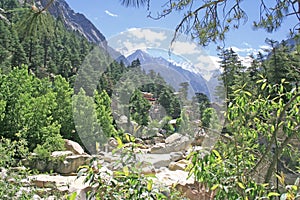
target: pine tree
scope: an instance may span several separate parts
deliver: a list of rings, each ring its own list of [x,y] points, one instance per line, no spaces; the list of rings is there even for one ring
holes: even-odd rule
[[[111,100],[105,90],[104,90],[99,94],[96,90],[94,94],[94,95],[96,107],[96,112],[98,121],[105,137],[109,138],[110,137],[114,137],[118,136],[118,133],[113,124],[113,120],[111,108]]]
[[[149,122],[149,111],[151,107],[151,105],[148,100],[144,98],[143,94],[137,89],[136,89],[131,97],[130,102],[130,112],[132,117],[130,117],[140,125],[143,126],[147,126]]]
[[[220,66],[223,70],[223,72],[221,76],[222,80],[223,80],[226,97],[227,100],[230,101],[233,99],[233,95],[234,87],[237,87],[243,85],[246,81],[244,76],[243,78],[245,68],[241,63],[237,54],[231,49],[227,49],[222,51],[219,55],[219,56],[221,60],[220,62]]]

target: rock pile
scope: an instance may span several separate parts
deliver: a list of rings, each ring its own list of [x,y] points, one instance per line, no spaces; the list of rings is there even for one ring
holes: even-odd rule
[[[185,193],[188,198],[193,199],[193,194],[196,194],[193,190],[194,179],[192,175],[188,180],[188,172],[185,170],[190,163],[190,161],[186,159],[187,155],[191,148],[191,144],[195,144],[195,141],[189,137],[178,133],[175,133],[164,139],[162,135],[158,135],[153,138],[151,138],[152,142],[146,141],[150,138],[141,139],[143,138],[137,139],[138,143],[142,144],[141,149],[137,149],[140,153],[136,154],[137,163],[141,163],[140,167],[143,174],[149,174],[154,175],[157,183],[169,186],[176,184],[178,189]],[[66,151],[58,151],[52,153],[52,157],[57,158],[61,157],[65,159],[55,163],[46,163],[40,162],[34,163],[32,167],[42,170],[48,170],[50,169],[60,174],[59,176],[39,175],[29,177],[31,183],[37,187],[46,188],[54,188],[60,192],[69,193],[76,192],[80,195],[79,199],[85,199],[85,192],[88,190],[89,186],[83,183],[85,177],[81,177],[77,180],[75,176],[69,176],[77,171],[78,167],[88,163],[92,158],[96,156],[98,164],[101,164],[102,170],[106,170],[109,174],[113,174],[114,170],[118,169],[116,163],[121,160],[122,152],[112,153],[111,150],[114,149],[117,143],[116,139],[111,138],[103,151],[100,151],[98,155],[87,155],[78,143],[69,140],[65,140]],[[126,147],[130,147],[130,142],[124,146]],[[196,144],[200,144],[198,136]]]

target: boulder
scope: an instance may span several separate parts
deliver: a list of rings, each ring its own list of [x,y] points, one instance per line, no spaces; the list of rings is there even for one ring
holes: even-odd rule
[[[66,150],[73,152],[75,155],[79,155],[84,154],[84,149],[76,142],[66,139],[64,140],[65,142],[65,146]]]
[[[166,140],[166,143],[159,143],[155,145],[150,149],[150,153],[159,154],[167,154],[172,152],[176,152],[183,151],[187,150],[189,146],[190,146],[192,141],[189,137],[185,136],[183,136],[180,134],[177,134],[175,133],[176,135],[170,138],[169,136]],[[181,136],[179,138],[179,135]]]
[[[83,182],[85,178],[86,177],[82,176],[78,178],[75,176],[62,176],[58,175],[54,176],[52,175],[39,174],[39,175],[28,176],[29,181],[35,186],[39,188],[51,188],[56,189],[60,191],[64,191],[65,193],[66,188],[69,193],[82,190],[89,186],[88,185],[88,184]]]
[[[68,155],[71,153],[67,151],[63,151],[61,152],[57,151],[56,153],[55,151],[52,157],[56,159],[45,160],[36,158],[36,159],[24,161],[22,163],[31,168],[36,169],[42,172],[46,172],[53,171],[62,174],[67,174],[76,173],[78,168],[82,165],[88,164],[89,160],[90,162],[91,156],[89,155]],[[61,158],[59,157],[64,156]]]
[[[169,165],[169,170],[173,171],[180,170],[184,171],[188,165],[189,163],[189,161],[187,160],[181,160],[177,162],[171,162]]]
[[[159,143],[155,144],[155,145],[151,147],[150,152],[152,154],[161,154],[165,153],[165,150],[164,150],[166,147],[165,143]]]
[[[184,135],[177,133],[175,133],[171,135],[165,139],[165,143],[167,144],[171,144],[181,140],[181,139],[183,136]]]
[[[188,176],[189,172],[183,171],[181,170],[171,171],[167,168],[160,168],[157,172],[155,176],[156,176],[157,182],[161,183],[167,186],[171,186],[179,184],[181,185],[192,184],[194,183],[194,178],[193,174],[191,177]]]
[[[64,161],[61,161],[56,164],[53,168],[54,171],[61,174],[67,174],[76,173],[79,167],[86,164],[90,161],[91,157],[90,155],[73,155],[71,156],[67,156]]]
[[[155,168],[168,167],[171,161],[170,155],[168,154],[141,154],[137,156],[139,157],[138,158],[139,162],[144,163],[149,163],[155,167]]]
[[[184,158],[184,154],[181,152],[172,152],[170,153],[171,161],[176,161],[180,160]]]

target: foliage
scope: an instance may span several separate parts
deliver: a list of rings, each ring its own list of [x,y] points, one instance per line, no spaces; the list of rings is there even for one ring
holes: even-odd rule
[[[96,142],[100,142],[101,143],[107,140],[105,138],[97,119],[96,106],[92,97],[86,96],[85,92],[82,88],[79,93],[73,96],[73,113],[75,125],[75,127],[82,142],[83,142],[85,149],[86,150],[91,153],[96,153]]]
[[[64,27],[62,19],[55,19],[42,9],[40,10],[34,6],[32,7],[27,5],[23,8],[17,1],[11,0],[5,0],[0,4],[0,8],[4,10],[3,16],[7,17],[8,21],[0,20],[0,68],[2,68],[5,73],[9,72],[13,67],[19,67],[23,64],[28,65],[29,70],[40,77],[43,77],[55,74],[59,74],[66,78],[71,80],[79,68],[83,60],[93,46],[85,39],[77,33],[69,31]]]
[[[144,98],[143,93],[138,90],[135,90],[130,100],[131,106],[130,105],[131,118],[135,121],[140,125],[145,126],[147,126],[149,121],[149,111],[151,107],[151,106],[148,100]]]
[[[28,146],[30,150],[33,150],[37,144],[41,144],[45,142],[47,137],[50,137],[59,134],[60,124],[53,120],[52,112],[56,107],[56,95],[51,88],[51,82],[45,79],[39,79],[28,73],[26,66],[21,69],[15,69],[10,73],[6,75],[2,74],[2,78],[0,82],[1,97],[3,101],[7,103],[4,112],[3,110],[4,116],[0,122],[1,126],[0,131],[2,136],[14,140],[20,137],[24,139],[28,142]]]
[[[170,189],[158,186],[152,178],[142,174],[141,171],[141,164],[138,160],[138,154],[136,151],[139,145],[134,143],[135,139],[133,136],[127,134],[126,137],[127,142],[131,142],[129,147],[127,143],[127,147],[123,144],[120,138],[117,138],[119,146],[115,151],[120,153],[120,161],[116,164],[120,166],[117,171],[113,172],[109,171],[104,167],[98,164],[97,165],[97,160],[93,160],[89,166],[84,166],[78,171],[78,176],[86,175],[85,182],[89,184],[94,189],[88,193],[88,198],[103,199],[170,199],[170,196],[165,194],[170,193]],[[171,192],[172,199],[181,199],[173,190]]]
[[[28,148],[25,146],[27,145],[25,140],[23,139],[12,141],[9,139],[1,138],[0,143],[0,158],[1,156],[0,163],[0,167],[4,167],[5,168],[17,165],[18,163],[19,162],[15,159],[18,157],[23,157],[27,156],[28,152]]]
[[[42,145],[38,144],[37,146],[34,150],[34,153],[38,154],[36,158],[41,160],[48,161],[51,159],[51,153],[55,151],[60,151],[65,150],[64,144],[66,144],[60,135],[57,135],[53,137],[48,137],[45,142],[46,143],[40,144]]]
[[[260,95],[253,97],[250,91],[248,91],[246,86],[234,91],[235,96],[229,106],[226,116],[228,120],[227,127],[233,135],[229,136],[223,136],[224,140],[219,141],[211,153],[207,152],[204,153],[194,152],[190,156],[192,160],[191,173],[195,175],[196,180],[205,184],[213,190],[217,189],[215,199],[236,199],[240,198],[257,199],[261,197],[270,197],[281,188],[274,184],[275,172],[287,172],[287,168],[283,167],[286,160],[298,160],[298,155],[290,154],[284,156],[283,152],[286,150],[299,148],[299,140],[299,129],[300,119],[298,113],[300,102],[299,88],[295,88],[290,91],[284,89],[287,83],[283,79],[279,85],[267,84],[266,79],[257,81],[261,86],[261,93],[275,94],[273,97]],[[296,166],[289,166],[289,170],[296,170]]]
[[[30,174],[26,170],[22,172],[16,173],[10,170],[4,169],[6,168],[1,168],[0,185],[0,198],[3,199],[14,199],[12,200],[22,199],[26,200],[29,199],[33,199],[35,193],[36,194],[37,193],[34,187],[27,188],[23,187],[23,185],[21,181],[23,178],[23,180]]]
[[[113,120],[111,108],[111,100],[106,91],[104,89],[99,95],[97,91],[94,94],[95,101],[96,107],[97,118],[102,129],[104,135],[109,138],[110,137],[114,137],[118,136],[118,133],[113,124]]]

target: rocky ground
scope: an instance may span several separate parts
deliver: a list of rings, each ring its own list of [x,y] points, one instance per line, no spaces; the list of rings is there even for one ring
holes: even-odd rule
[[[184,192],[186,196],[192,199],[199,199],[198,191],[192,190],[195,186],[193,177],[188,178],[188,172],[185,170],[189,163],[186,157],[191,150],[193,144],[194,148],[201,149],[201,144],[204,138],[204,136],[197,137],[193,139],[187,136],[182,135],[178,133],[175,133],[166,138],[159,134],[151,139],[151,141],[148,139],[136,139],[141,145],[136,158],[140,163],[146,163],[140,166],[143,174],[150,174],[155,175],[156,183],[168,186],[175,184],[177,184],[177,188]],[[78,167],[89,163],[93,157],[98,157],[97,161],[103,166],[101,170],[105,170],[111,172],[119,168],[116,164],[120,157],[120,153],[111,153],[117,144],[116,140],[111,138],[106,146],[105,151],[101,151],[96,155],[90,155],[86,154],[81,146],[77,143],[69,140],[65,140],[66,151],[57,151],[52,153],[52,157],[55,158],[62,157],[63,159],[54,162],[47,162],[40,160],[33,163],[24,161],[24,164],[40,171],[52,171],[52,174],[42,174],[30,176],[24,181],[29,186],[35,186],[44,189],[44,191],[54,191],[64,194],[70,194],[74,192],[78,194],[77,199],[85,199],[85,191],[89,186],[84,183],[85,176],[77,178],[76,174]],[[35,199],[42,199],[43,194],[35,195]]]

